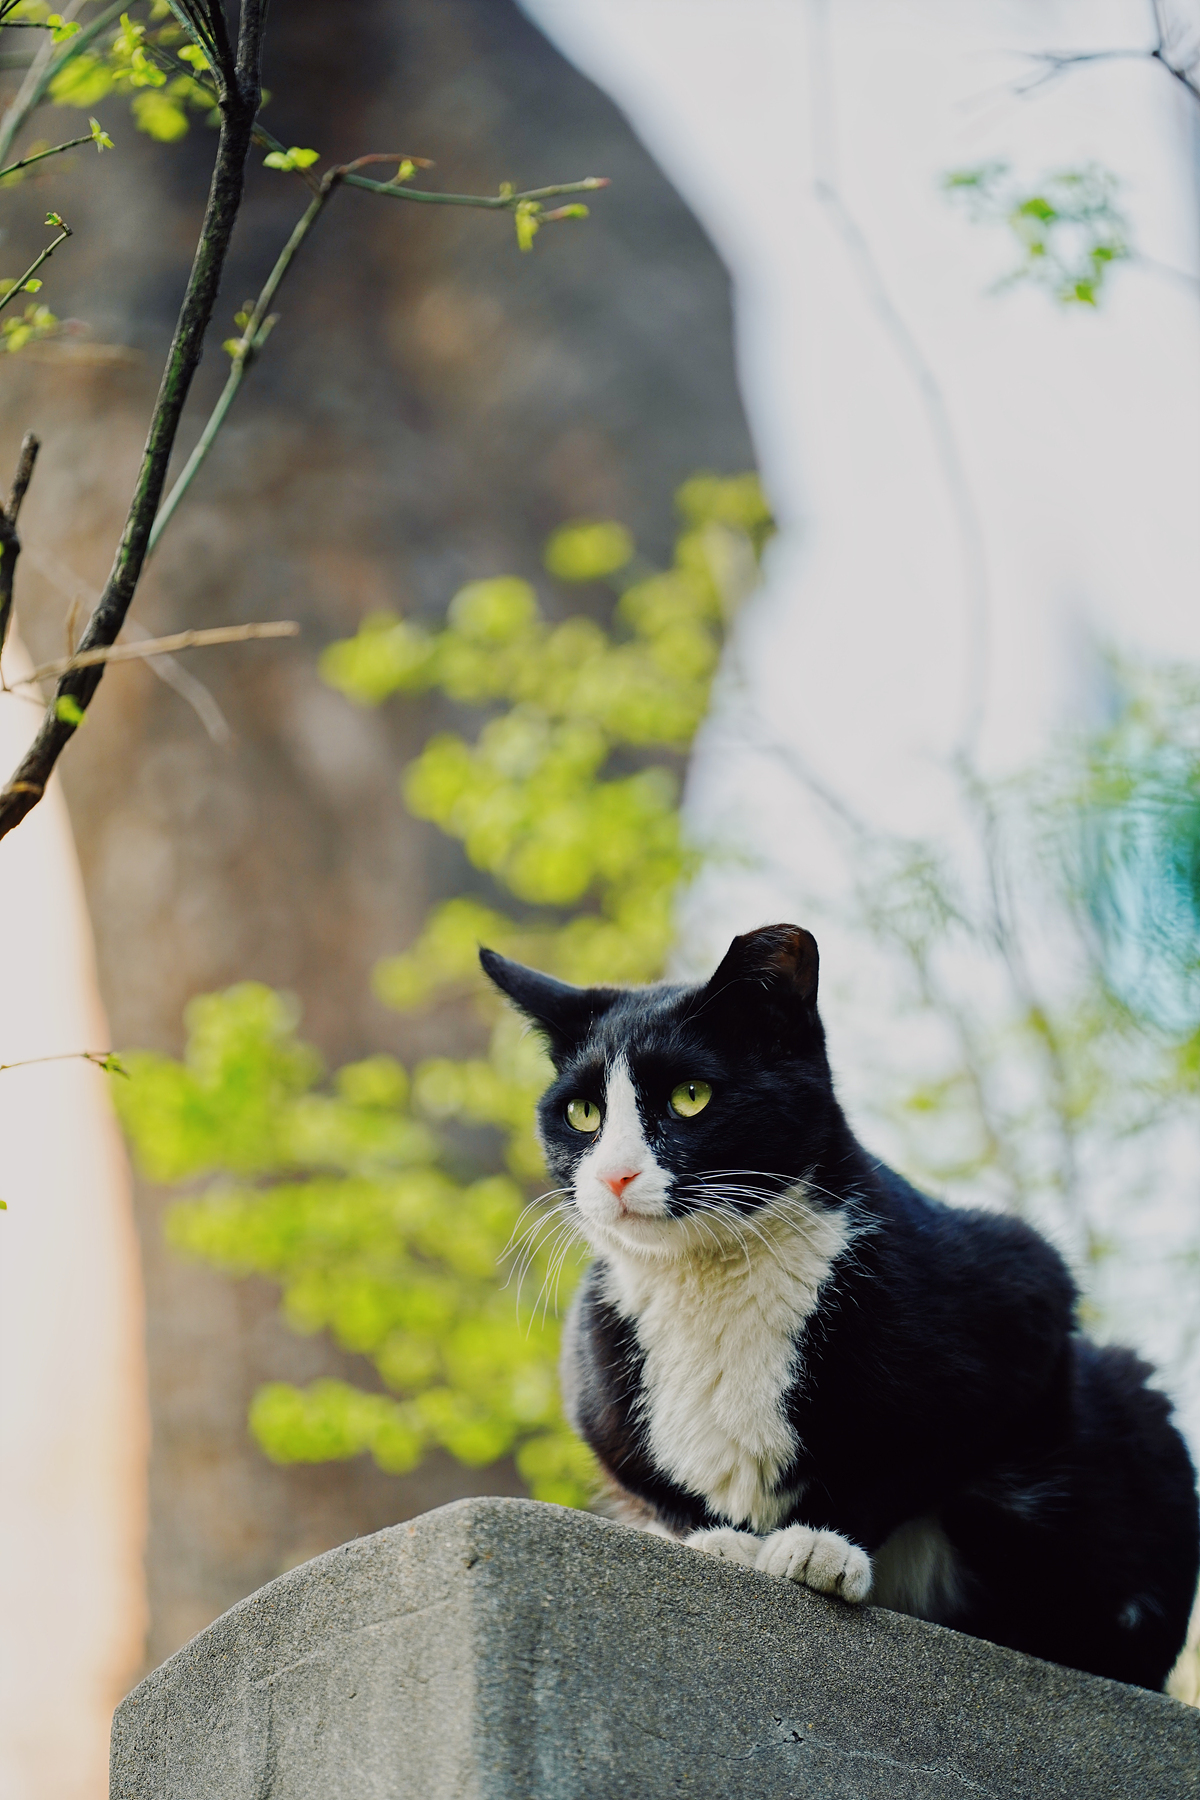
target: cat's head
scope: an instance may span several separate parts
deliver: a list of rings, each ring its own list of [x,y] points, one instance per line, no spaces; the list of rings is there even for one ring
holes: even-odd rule
[[[539,1134],[553,1178],[574,1199],[581,1227],[595,1248],[665,1259],[684,1255],[741,1228],[764,1206],[776,1212],[796,1185],[821,1164],[840,1116],[833,1094],[817,1003],[818,952],[811,933],[783,923],[737,937],[709,982],[695,985],[660,984],[638,989],[576,988],[483,949],[480,959],[487,974],[545,1036],[557,1075],[539,1105]]]

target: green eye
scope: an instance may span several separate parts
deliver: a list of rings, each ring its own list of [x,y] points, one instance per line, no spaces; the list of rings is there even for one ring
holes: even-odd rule
[[[592,1134],[599,1129],[601,1122],[600,1108],[592,1102],[583,1098],[575,1098],[568,1102],[566,1109],[567,1122],[577,1131]]]
[[[679,1084],[673,1091],[670,1097],[670,1108],[679,1117],[690,1118],[701,1112],[711,1099],[712,1091],[710,1084],[702,1081],[690,1081]]]

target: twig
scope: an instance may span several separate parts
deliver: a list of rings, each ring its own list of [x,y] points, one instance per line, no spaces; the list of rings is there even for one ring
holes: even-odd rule
[[[6,509],[10,523],[15,524],[32,476],[33,470],[40,447],[40,441],[33,432],[27,432],[22,442]]]
[[[436,204],[465,205],[490,210],[515,210],[520,203],[535,203],[544,198],[598,189],[609,185],[608,178],[595,178],[511,195],[485,196],[426,194],[396,184],[375,182],[355,173],[363,166],[382,162],[411,163],[419,167],[433,166],[426,159],[389,153],[371,153],[328,171],[317,181],[306,170],[296,170],[315,195],[292,232],[255,303],[235,351],[227,380],[194,448],[155,519],[145,554],[151,554],[207,457],[247,373],[257,359],[276,320],[269,310],[294,258],[337,187],[344,184],[362,187],[372,192]],[[256,123],[254,138],[286,153],[283,146]],[[555,219],[557,214],[543,215],[543,222]]]
[[[73,235],[71,229],[58,219],[56,214],[48,222],[57,221],[61,227],[60,234],[41,253],[19,279],[0,299],[0,312],[18,295],[26,289],[25,285],[61,244]]]
[[[1148,48],[1117,47],[1088,51],[1049,50],[1025,53],[1026,60],[1041,65],[1040,72],[1026,80],[1014,83],[1013,91],[1022,97],[1058,79],[1071,68],[1101,62],[1140,60],[1155,62],[1196,101],[1200,103],[1200,83],[1193,72],[1200,57],[1194,54],[1189,62],[1173,60],[1168,42],[1169,34],[1161,0],[1151,0],[1156,32],[1156,42]]]
[[[221,96],[220,137],[203,225],[150,427],[143,460],[110,577],[81,639],[80,653],[112,647],[123,624],[143,569],[150,531],[159,506],[172,447],[212,314],[243,190],[245,164],[260,98],[260,64],[266,0],[241,0],[235,61],[231,60],[219,0],[176,0],[175,9],[193,29],[210,31],[218,56],[214,68]],[[12,830],[40,799],[53,768],[94,693],[103,673],[103,664],[77,667],[60,677],[56,695],[31,746],[0,797],[0,837]]]
[[[463,206],[480,209],[513,211],[523,203],[535,203],[548,198],[597,190],[609,186],[609,178],[587,178],[580,181],[517,193],[481,196],[419,191],[400,184],[378,182],[352,172],[356,165],[350,164],[339,176],[345,184],[393,198],[426,204]]]
[[[292,621],[274,621],[215,628],[192,629],[160,638],[152,638],[87,650],[43,665],[10,684],[12,689],[65,675],[76,670],[176,653],[193,648],[261,639],[295,638],[300,632],[299,623]]]
[[[81,145],[96,142],[94,134],[90,133],[41,151],[21,159],[0,170],[0,180],[47,158]]]
[[[241,347],[234,355],[225,386],[195,446],[154,521],[147,544],[146,555],[152,554],[172,517],[203,463],[216,437],[248,371],[260,352],[274,321],[269,314],[269,308],[276,292],[302,243],[332,194],[334,182],[324,183],[292,232],[256,302],[242,334]]]
[[[102,1052],[83,1051],[57,1053],[45,1056],[23,1059],[5,1064],[0,1064],[0,1073],[19,1068],[66,1060],[85,1060],[103,1069],[107,1072],[126,1074],[115,1052],[110,1051]]]
[[[155,677],[178,694],[196,713],[211,740],[223,748],[234,738],[231,728],[211,691],[174,657],[167,654],[156,654],[147,665]],[[94,609],[99,599],[99,592],[86,583],[69,565],[43,547],[26,544],[22,553],[27,562],[72,603],[72,608]],[[153,634],[128,615],[122,632],[144,642]],[[31,694],[15,693],[14,697],[32,706],[41,706],[41,702]],[[69,648],[74,653],[74,638]]]
[[[33,433],[26,433],[22,443],[7,505],[0,507],[0,653],[2,653],[11,617],[15,569],[21,546],[16,527],[20,508],[29,484],[39,448],[39,441]]]

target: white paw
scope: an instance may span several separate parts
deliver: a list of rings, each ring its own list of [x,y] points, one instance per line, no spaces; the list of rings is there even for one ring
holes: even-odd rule
[[[732,1527],[718,1527],[699,1530],[690,1534],[684,1541],[687,1546],[702,1553],[749,1568],[755,1568],[763,1540],[755,1535]]]
[[[852,1603],[861,1603],[870,1591],[872,1574],[870,1558],[863,1550],[838,1534],[828,1531],[817,1531],[802,1525],[794,1525],[770,1534],[761,1544],[754,1567],[767,1574],[795,1581],[821,1592],[835,1594]]]

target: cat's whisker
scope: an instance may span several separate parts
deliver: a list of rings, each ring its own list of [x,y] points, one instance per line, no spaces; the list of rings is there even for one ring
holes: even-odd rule
[[[550,1211],[533,1226],[528,1231],[522,1256],[514,1272],[516,1277],[516,1303],[519,1311],[523,1282],[535,1258],[545,1247],[547,1236],[553,1245],[557,1244],[560,1232],[574,1233],[578,1231],[578,1225],[572,1210],[560,1205]]]
[[[519,1214],[513,1226],[508,1240],[498,1256],[498,1261],[502,1261],[509,1255],[513,1253],[523,1237],[527,1218],[546,1202],[571,1193],[571,1189],[564,1187],[551,1189],[527,1202]]]
[[[561,1226],[553,1241],[547,1259],[546,1269],[537,1294],[534,1299],[525,1335],[527,1341],[537,1320],[539,1306],[542,1306],[542,1323],[546,1321],[549,1298],[549,1288],[553,1277],[556,1261],[568,1252],[577,1233],[573,1220],[567,1220]]]

